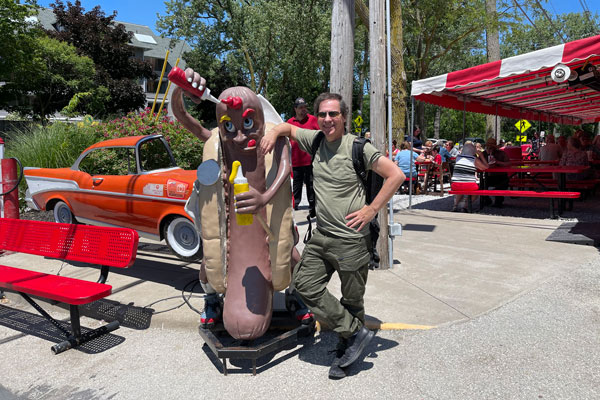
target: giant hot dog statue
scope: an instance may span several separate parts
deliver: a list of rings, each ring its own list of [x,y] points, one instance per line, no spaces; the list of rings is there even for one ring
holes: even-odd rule
[[[172,108],[176,117],[189,131],[205,142],[203,161],[215,160],[220,167],[221,177],[212,185],[198,187],[196,220],[203,242],[204,256],[202,265],[209,283],[217,292],[224,293],[223,321],[225,328],[233,338],[249,340],[262,336],[269,326],[271,320],[273,291],[285,289],[291,281],[290,265],[293,246],[290,176],[290,160],[289,145],[286,138],[280,138],[271,154],[264,157],[258,149],[262,137],[271,124],[265,124],[262,102],[249,88],[243,87],[230,88],[221,93],[216,109],[218,127],[211,132],[186,112],[181,95],[182,90],[179,86],[173,93]],[[205,87],[205,81],[189,69],[185,72],[188,83],[196,83],[196,87]],[[233,194],[240,187],[236,177],[247,181],[247,191]],[[201,95],[190,95],[191,89],[186,91],[192,100],[199,103]]]

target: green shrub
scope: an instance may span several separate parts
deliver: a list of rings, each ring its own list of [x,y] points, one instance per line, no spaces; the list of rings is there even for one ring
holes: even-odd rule
[[[84,149],[95,143],[109,139],[128,136],[162,134],[168,142],[176,161],[177,165],[184,169],[196,169],[202,161],[202,155],[203,143],[189,132],[177,121],[163,115],[156,122],[156,112],[151,119],[149,108],[139,113],[132,112],[123,117],[108,122],[87,124],[81,122],[76,124],[70,123],[58,122],[45,126],[37,125],[30,128],[12,131],[7,134],[6,147],[6,157],[17,157],[24,167],[62,168],[71,166]],[[23,201],[26,188],[25,178],[19,184],[20,198]]]
[[[27,129],[13,131],[8,133],[6,143],[6,156],[19,158],[23,166],[51,168],[70,167],[84,149],[97,141],[90,127],[79,127],[73,124],[61,122],[56,122],[50,125],[44,126],[37,125]]]
[[[20,161],[23,167],[36,167],[53,168],[70,167],[81,153],[81,151],[97,141],[90,127],[79,127],[73,124],[57,122],[47,126],[36,125],[29,128],[16,130],[8,133],[6,143],[6,157],[15,157]],[[19,185],[20,208],[25,208],[24,195],[27,187],[24,177]]]
[[[177,165],[184,169],[196,169],[202,161],[203,142],[198,139],[188,131],[177,121],[170,118],[162,113],[160,117],[156,121],[156,112],[151,116],[150,109],[147,108],[143,111],[138,113],[130,112],[126,116],[93,126],[99,141],[109,139],[130,136],[157,134],[163,135],[169,144],[175,158]]]

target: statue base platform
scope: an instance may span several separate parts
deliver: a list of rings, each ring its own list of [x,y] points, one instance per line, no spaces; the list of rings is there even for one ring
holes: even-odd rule
[[[238,340],[231,337],[224,328],[222,322],[209,329],[199,327],[199,334],[217,360],[212,360],[215,365],[220,364],[223,374],[228,376],[227,359],[233,360],[243,368],[237,371],[244,371],[247,363],[251,362],[252,375],[257,375],[257,360],[260,360],[265,367],[269,365],[274,354],[284,349],[290,349],[296,346],[299,338],[311,336],[315,330],[315,322],[305,325],[294,319],[288,311],[274,311],[269,329],[262,337],[249,341]]]

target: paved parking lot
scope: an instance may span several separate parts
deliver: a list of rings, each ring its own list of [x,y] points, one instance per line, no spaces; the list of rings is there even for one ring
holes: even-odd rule
[[[404,398],[477,399],[522,398],[599,399],[600,377],[598,339],[600,329],[599,266],[598,248],[545,241],[561,221],[430,211],[423,208],[398,212],[395,219],[404,225],[403,236],[394,240],[394,268],[370,273],[366,298],[366,308],[371,328],[381,327],[364,358],[349,368],[348,377],[340,381],[329,381],[327,373],[336,339],[329,331],[299,341],[298,346],[259,360],[257,377],[250,374],[250,362],[230,362],[230,376],[222,376],[219,363],[204,344],[197,331],[199,316],[181,299],[184,293],[195,308],[201,309],[203,303],[198,286],[190,293],[199,266],[174,259],[160,243],[142,242],[135,266],[127,270],[110,272],[109,281],[115,292],[108,298],[122,315],[132,313],[129,322],[113,333],[120,343],[95,354],[74,350],[55,356],[50,351],[51,341],[22,332],[38,323],[33,310],[11,293],[0,307],[0,356],[3,361],[0,383],[0,399],[68,399],[229,398],[263,399],[268,396],[303,398]],[[43,268],[82,278],[96,279],[96,271],[32,257],[14,254],[1,257],[2,264]],[[95,327],[99,321],[84,317],[82,326]],[[52,306],[53,314],[66,319],[66,311]],[[20,317],[21,325],[15,329],[5,326]],[[336,293],[337,281],[333,280],[329,287]],[[304,221],[301,210],[296,221]]]

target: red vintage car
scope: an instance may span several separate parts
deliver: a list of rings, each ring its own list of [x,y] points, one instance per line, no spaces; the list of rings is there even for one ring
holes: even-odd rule
[[[38,210],[53,210],[56,222],[128,227],[137,230],[140,235],[157,240],[165,240],[170,249],[179,257],[187,261],[202,258],[202,246],[198,233],[190,217],[184,210],[184,206],[192,191],[196,175],[195,170],[183,170],[177,166],[166,140],[160,134],[112,139],[97,143],[85,149],[70,168],[40,168],[26,167],[24,173],[28,186],[26,201],[31,208]]]

